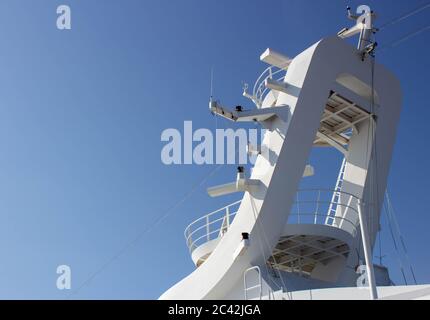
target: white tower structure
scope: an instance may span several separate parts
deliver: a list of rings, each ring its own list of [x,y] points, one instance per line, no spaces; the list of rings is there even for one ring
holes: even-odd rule
[[[360,16],[349,15],[358,22],[353,28],[342,30],[337,36],[322,39],[292,59],[268,48],[259,58],[270,65],[256,82],[252,93],[243,92],[257,107],[247,112],[241,108],[230,109],[215,101],[210,101],[210,111],[234,121],[256,121],[267,129],[261,146],[251,146],[249,151],[258,155],[249,179],[240,167],[236,182],[208,189],[210,196],[219,196],[234,192],[244,192],[242,200],[204,216],[188,226],[185,235],[196,270],[164,293],[160,299],[329,299],[430,298],[430,286],[392,286],[386,267],[372,265],[372,252],[379,228],[380,216],[400,113],[402,97],[399,82],[393,74],[383,66],[374,62],[372,55],[375,45],[371,41],[373,13],[366,7],[359,7]],[[307,163],[312,147],[330,146],[343,154],[344,158],[335,188],[299,190],[300,181],[313,174],[313,169]],[[357,49],[343,39],[360,33],[360,43]],[[369,290],[360,290],[359,285],[369,286]]]

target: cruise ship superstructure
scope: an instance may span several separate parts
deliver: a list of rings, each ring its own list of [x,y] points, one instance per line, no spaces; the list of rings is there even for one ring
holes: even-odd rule
[[[206,215],[190,224],[185,231],[186,242],[196,269],[164,293],[160,299],[408,299],[430,299],[430,285],[395,286],[390,279],[387,268],[373,263],[372,254],[380,225],[380,218],[402,103],[401,87],[397,77],[374,59],[376,44],[372,40],[374,14],[366,7],[362,7],[358,16],[349,15],[356,20],[352,28],[341,30],[338,35],[322,39],[292,59],[271,49],[265,50],[260,59],[269,65],[250,92],[243,92],[254,108],[229,107],[211,98],[209,106],[211,112],[235,122],[256,122],[266,129],[261,145],[249,145],[249,152],[256,155],[255,165],[250,172],[239,166],[236,180],[228,184],[209,188],[209,196],[221,196],[235,192],[243,192],[243,199]],[[312,179],[313,168],[308,162],[312,148],[331,147],[344,156],[334,187],[329,181],[322,189],[300,189],[301,179]],[[359,36],[359,46],[353,46],[345,39],[355,35]]]

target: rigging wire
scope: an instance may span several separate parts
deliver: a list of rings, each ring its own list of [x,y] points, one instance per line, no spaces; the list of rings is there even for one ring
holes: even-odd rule
[[[381,230],[379,230],[378,234],[379,250],[379,256],[376,257],[379,258],[379,263],[382,267],[383,265],[383,259],[385,256],[386,255],[382,255],[382,245],[381,234]]]
[[[429,8],[430,8],[430,1],[424,4],[391,20],[385,23],[376,30],[378,31],[382,31],[389,27],[407,19]],[[389,48],[395,47],[400,44],[430,29],[430,25],[426,26],[411,32],[377,49],[380,51],[385,50]]]
[[[417,282],[412,264],[411,264],[405,243],[401,234],[399,225],[398,224],[393,207],[388,194],[388,190],[386,190],[385,195],[386,201],[383,202],[383,207],[387,217],[387,224],[388,224],[391,236],[397,256],[403,278],[406,285],[408,284],[406,278],[405,272],[402,260],[399,246],[397,242],[400,242],[403,248],[404,255],[406,259],[406,264],[408,264],[414,283],[417,284]],[[393,48],[414,37],[430,29],[430,25],[426,26],[408,33],[397,39],[389,43],[378,48],[378,52]],[[379,31],[386,29],[386,28],[413,16],[429,8],[430,8],[430,2],[427,3],[384,24],[379,29]],[[395,227],[399,237],[399,241],[396,241],[393,228]],[[382,261],[382,253],[380,236],[379,232],[380,250],[380,261]]]
[[[410,17],[428,8],[430,8],[430,2],[427,2],[427,3],[417,8],[391,20],[385,23],[380,27],[378,28],[380,32],[381,31],[388,27],[393,25]]]
[[[383,201],[383,207],[387,217],[387,220],[391,237],[393,241],[394,247],[397,254],[397,258],[403,279],[406,285],[408,284],[405,272],[405,268],[398,243],[401,242],[403,247],[404,253],[407,259],[406,264],[408,264],[415,284],[417,283],[412,265],[407,254],[407,251],[396,220],[391,208],[390,207],[391,204],[388,197],[388,192],[385,190],[385,196],[387,197],[387,201]],[[376,135],[373,144],[373,148],[375,165],[371,177],[374,180],[376,189],[376,198],[379,198],[379,189],[377,175],[377,158]],[[389,46],[393,47],[426,30],[430,29],[430,25],[427,27],[411,33],[399,39],[394,41],[388,45],[381,48],[382,49],[388,48]],[[375,57],[372,57],[372,90],[371,113],[373,116],[374,112],[374,73]],[[382,265],[382,247],[380,234],[379,230],[379,249],[380,251],[379,258]],[[370,194],[372,204],[378,204],[378,201],[374,202],[374,195],[372,191],[373,182],[371,185],[371,196]],[[400,241],[396,241],[394,227],[397,227],[397,231],[399,235]],[[372,120],[371,127],[371,135],[373,138],[374,124]],[[413,14],[409,13],[401,18],[405,19]],[[375,208],[375,212],[379,212],[379,208]],[[419,13],[416,9],[414,12]],[[395,20],[400,22],[400,19]]]
[[[198,183],[193,186],[181,199],[166,210],[163,215],[157,218],[154,223],[140,233],[131,241],[125,245],[113,256],[94,272],[76,289],[69,295],[69,299],[90,283],[93,279],[107,268],[113,262],[123,255],[128,249],[134,245],[145,235],[153,230],[153,228],[157,226],[174,212],[174,210],[187,200],[196,191],[207,182],[208,179],[216,173],[223,165],[218,165],[206,176]],[[382,30],[387,27],[404,20],[430,7],[430,3],[428,3],[416,9],[390,21],[381,26],[378,30]],[[383,50],[387,48],[396,46],[405,41],[429,29],[430,29],[430,25],[406,35],[403,37],[383,47],[379,48],[379,51]],[[211,69],[211,80],[210,87],[211,101],[213,97],[213,66]],[[217,115],[215,114],[216,128],[217,126]],[[413,272],[411,264],[411,271],[416,282]],[[372,94],[373,96],[373,89]]]
[[[411,32],[385,45],[380,47],[378,51],[387,50],[385,49],[393,48],[406,41],[430,29],[430,25],[427,25],[427,26]]]
[[[372,153],[374,163],[371,169],[371,180],[372,180],[370,193],[372,213],[371,216],[371,222],[369,225],[369,229],[374,232],[376,231],[375,236],[378,234],[379,246],[379,258],[381,266],[383,257],[382,252],[381,236],[380,219],[380,215],[379,194],[378,165],[378,159],[377,136],[375,133],[376,129],[376,118],[373,116],[376,116],[375,103],[375,74],[376,54],[371,57],[371,102],[370,107],[371,111],[370,126],[370,136],[367,138],[373,140],[371,148],[373,152]],[[376,227],[373,220],[376,216],[378,225]],[[376,36],[374,36],[374,41],[376,44]],[[375,242],[376,238],[371,240]],[[373,191],[373,185],[375,186]]]
[[[90,284],[91,281],[95,278],[116,260],[122,256],[126,251],[132,247],[147,234],[153,230],[157,226],[167,218],[181,205],[187,200],[215,174],[222,166],[221,163],[214,168],[204,177],[197,183],[192,186],[192,187],[181,199],[171,206],[160,216],[151,224],[141,232],[136,235],[132,240],[128,242],[109,259],[94,272],[76,289],[68,295],[68,299],[71,299],[75,295],[82,289]]]
[[[393,223],[397,231],[401,245],[402,245],[403,250],[406,260],[406,262],[409,266],[410,271],[415,284],[417,284],[417,281],[415,275],[414,269],[410,259],[409,256],[408,252],[404,239],[400,230],[400,227],[397,220],[394,208],[390,199],[388,191],[386,191],[385,195],[387,203],[387,206],[389,210]]]
[[[255,203],[253,199],[251,197],[251,202],[253,215],[255,220],[257,229],[261,230],[263,235],[263,239],[265,243],[271,252],[270,256],[273,260],[276,266],[277,265],[278,265],[277,261],[269,244],[264,229],[261,225],[261,221],[257,219]],[[291,301],[292,297],[287,287],[282,275],[278,269],[274,268],[273,267],[273,271],[276,275],[277,272],[282,285],[282,287],[279,287],[279,284],[274,281],[270,275],[271,275],[267,263],[264,263],[266,271],[272,283],[274,283],[277,287],[281,289],[285,288],[287,295]],[[265,262],[267,262],[268,258],[267,260],[265,253],[264,255],[264,246],[259,237],[257,237],[259,241],[261,251]]]
[[[371,231],[373,228],[373,217],[375,213],[374,206],[375,199],[374,192],[373,183],[377,184],[377,177],[375,180],[376,172],[376,164],[372,169],[372,156],[375,160],[377,155],[373,156],[376,152],[376,138],[374,134],[374,104],[375,100],[374,91],[374,81],[375,59],[375,54],[368,54],[371,60],[370,71],[371,89],[370,112],[369,123],[367,129],[366,150],[365,155],[365,159],[369,159],[370,183],[368,198],[368,200],[365,204],[368,209],[366,211],[367,215],[363,218],[367,220],[367,231],[370,237]],[[357,252],[358,254],[359,264],[361,264],[360,260],[360,256],[362,241],[359,241],[358,245],[359,247]],[[373,35],[374,39],[370,39],[369,42],[376,44],[375,35]],[[362,33],[360,35],[360,41],[362,41],[361,37]],[[363,199],[365,196],[363,193]],[[361,235],[362,238],[365,235]]]
[[[388,194],[387,189],[385,192],[386,201],[383,202],[383,207],[386,214],[391,237],[393,242],[403,279],[406,285],[408,284],[405,272],[405,268],[399,246],[398,241],[402,244],[403,249],[406,259],[406,263],[409,267],[413,279],[415,284],[417,283],[414,271],[408,255],[407,250],[396,219],[393,210]],[[391,48],[393,48],[406,41],[430,29],[430,25],[411,32],[379,48],[378,52]],[[379,30],[382,30],[389,26],[393,25],[410,17],[430,7],[430,3],[428,3],[416,9],[390,21],[382,26]],[[382,253],[380,235],[379,233],[380,249],[380,261],[382,261]],[[399,236],[399,241],[396,240],[394,229],[395,227]],[[375,159],[378,159],[376,154],[377,150],[375,147]],[[373,87],[374,75],[372,75],[372,88]],[[372,105],[374,98],[372,89]],[[375,186],[378,190],[378,185]]]
[[[370,127],[371,132],[368,138],[372,139],[372,150],[371,157],[374,156],[374,165],[371,169],[371,180],[373,180],[375,187],[373,191],[373,182],[371,185],[371,208],[374,214],[370,214],[370,221],[368,231],[374,231],[373,228],[374,224],[373,224],[375,216],[377,216],[379,212],[379,204],[378,169],[377,138],[375,133],[375,129],[376,121],[374,117],[375,113],[375,87],[374,83],[375,75],[375,67],[376,57],[372,55],[371,60],[371,102],[370,106],[371,110]],[[371,241],[375,241],[372,238]]]
[[[392,223],[388,210],[387,206],[386,201],[384,201],[383,206],[387,219],[387,222],[392,240],[394,245],[395,250],[397,254],[396,255],[399,266],[405,285],[409,285],[408,284],[404,270],[403,263],[401,259],[401,256],[398,247],[397,242],[394,235]]]
[[[413,10],[403,14],[382,25],[378,30],[379,31],[386,29],[388,27],[405,20],[425,10],[426,9],[430,8],[430,2],[429,2]],[[430,25],[421,28],[413,31],[385,45],[378,48],[378,52],[391,48],[393,48],[410,39],[430,29]],[[403,276],[405,283],[407,284],[406,278],[402,264],[400,256],[399,248],[396,242],[393,230],[392,224],[392,220],[389,216],[389,212],[390,208],[386,207],[384,202],[385,213],[386,211],[388,219],[388,224],[390,229],[390,233],[393,240],[394,246],[398,255],[400,266],[401,272]],[[412,264],[410,264],[409,259],[406,248],[404,247],[405,254],[410,266],[410,270],[415,283],[416,284],[416,280],[413,269]],[[382,246],[381,242],[380,231],[379,232],[379,248],[380,252],[379,259],[382,264]],[[373,90],[374,72],[374,59],[372,62],[372,88]],[[372,89],[372,102],[371,106],[373,107],[374,103],[374,93]],[[378,183],[376,178],[376,191],[378,196]],[[377,161],[376,146],[375,147],[375,161]],[[387,201],[389,204],[388,194],[386,191]],[[404,243],[402,238],[400,235],[400,241]],[[376,167],[375,169],[375,176],[376,174]],[[399,234],[400,234],[400,230],[398,230]],[[377,168],[377,163],[375,165]],[[376,141],[373,143],[376,144]],[[373,113],[373,109],[371,112]]]

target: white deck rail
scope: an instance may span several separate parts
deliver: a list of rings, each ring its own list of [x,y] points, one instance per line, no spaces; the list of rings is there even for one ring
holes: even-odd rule
[[[246,94],[247,84],[245,87],[244,96],[248,97],[253,101],[257,108],[261,108],[263,102],[266,95],[271,89],[266,87],[265,84],[267,79],[272,79],[278,81],[284,81],[285,75],[287,68],[280,69],[271,65],[270,67],[266,68],[257,79],[255,83],[253,88],[252,95]]]
[[[262,282],[261,271],[259,267],[258,266],[254,266],[246,269],[243,276],[244,286],[244,296],[245,300],[248,300],[249,296],[249,292],[252,291],[258,290],[258,297],[260,301],[262,297]],[[250,286],[248,286],[248,281],[249,273],[250,273],[252,272],[256,273],[257,277],[257,283]]]
[[[227,231],[234,217],[241,202],[241,200],[239,200],[222,208],[212,212],[194,221],[186,228],[184,233],[187,245],[189,249],[190,253],[199,246],[211,240],[213,240],[223,236]]]
[[[337,190],[325,189],[304,189],[298,191],[296,199],[290,212],[288,223],[293,224],[314,224],[327,225],[339,228],[345,224],[355,238],[357,233],[358,221],[357,197]],[[221,208],[197,219],[187,226],[184,233],[187,245],[191,253],[200,246],[212,240],[220,238],[227,232],[229,227],[233,221],[242,200],[240,200]],[[337,209],[338,207],[343,215],[334,218],[335,221],[328,222],[327,216]],[[345,218],[345,213],[350,210],[357,214],[357,221],[352,221]],[[334,192],[341,194],[344,197],[332,197]],[[346,203],[341,201],[342,198],[347,199]]]
[[[350,193],[343,192],[338,189],[304,189],[297,192],[296,199],[290,213],[288,223],[305,224],[314,224],[327,225],[339,228],[350,230],[351,234],[355,237],[357,233],[357,229],[359,225],[358,216],[358,198]],[[346,218],[346,213],[351,211],[356,214],[357,219],[356,221]]]

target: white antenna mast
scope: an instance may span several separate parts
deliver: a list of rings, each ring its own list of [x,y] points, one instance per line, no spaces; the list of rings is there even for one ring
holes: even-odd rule
[[[213,100],[213,80],[214,68],[212,65],[211,69],[211,73],[210,86],[210,102],[214,101]]]
[[[352,20],[356,21],[356,25],[350,28],[345,28],[338,32],[338,36],[341,38],[348,38],[353,36],[359,34],[358,50],[362,51],[365,55],[366,53],[370,54],[375,48],[377,43],[373,43],[371,40],[372,33],[376,33],[377,29],[373,27],[373,19],[376,17],[374,12],[366,5],[361,5],[357,7],[356,14],[351,14],[351,8],[347,7],[348,18]]]
[[[213,97],[213,84],[214,72],[214,68],[212,65],[211,70],[210,88],[210,100],[209,104],[210,110],[213,105],[216,105],[216,101],[214,104]],[[218,124],[217,113],[211,111],[212,113],[215,117],[215,130],[219,129],[218,128]]]

